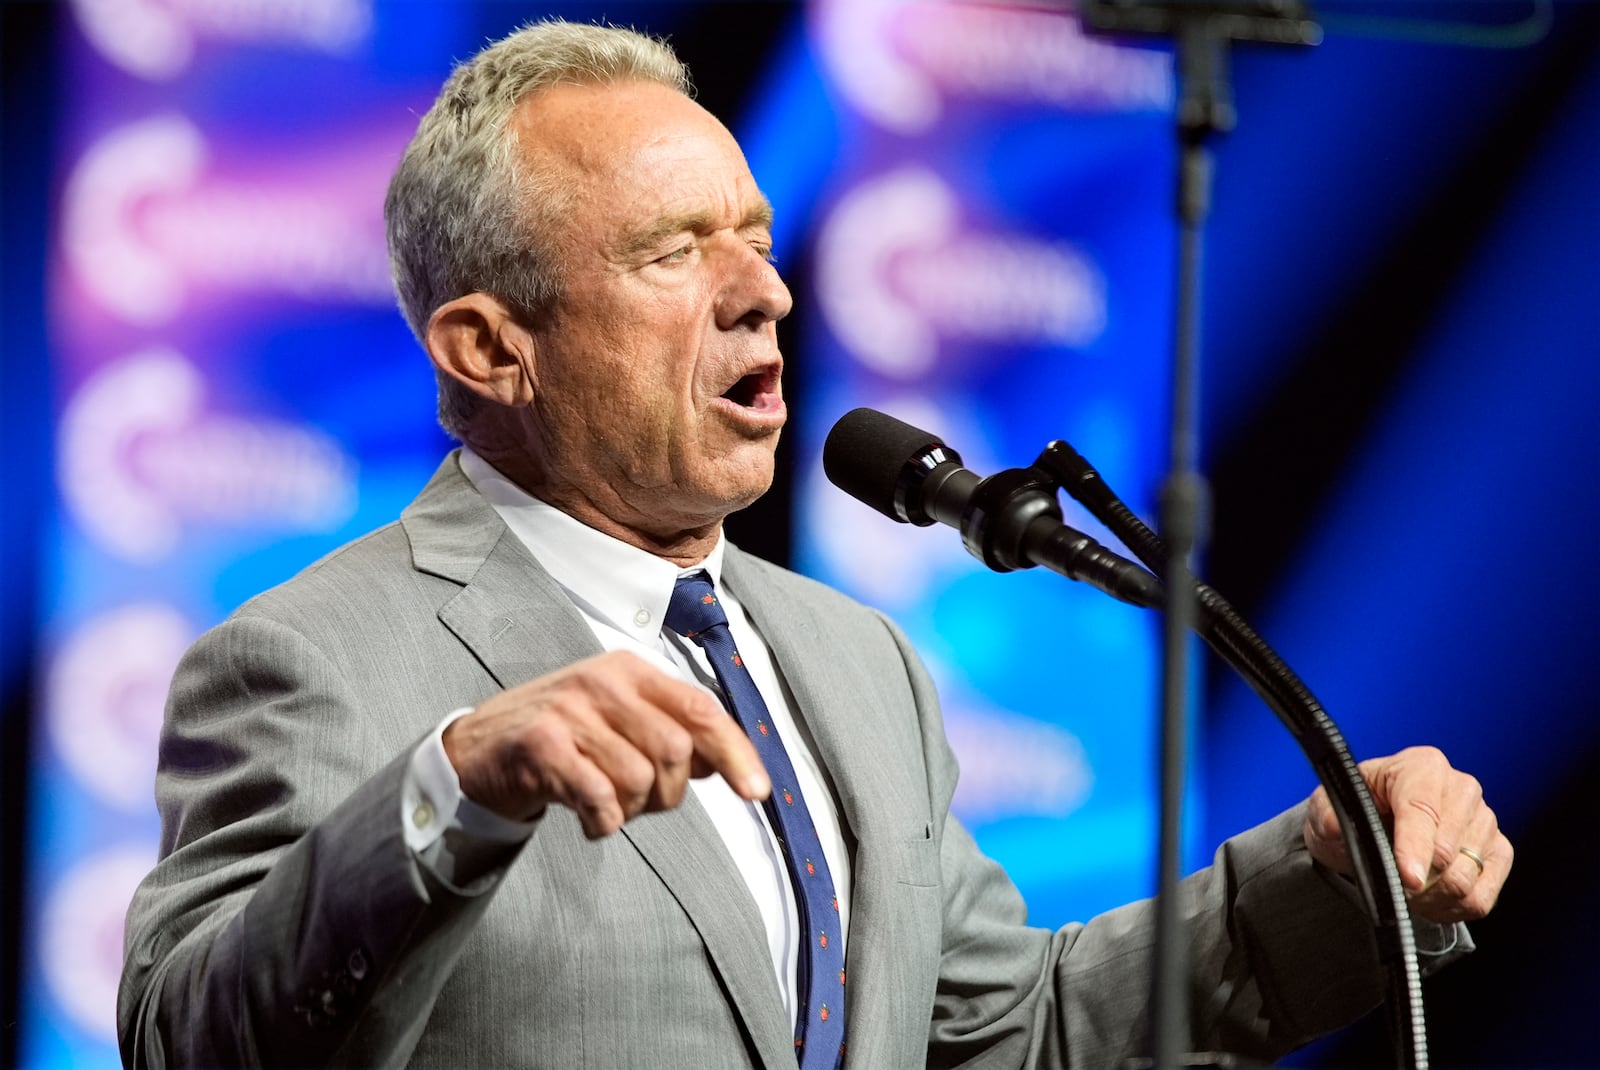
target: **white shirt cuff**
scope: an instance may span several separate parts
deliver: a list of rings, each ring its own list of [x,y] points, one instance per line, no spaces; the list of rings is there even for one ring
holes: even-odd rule
[[[506,860],[508,848],[523,842],[532,834],[537,822],[520,822],[503,817],[465,797],[441,739],[451,723],[472,711],[472,706],[452,711],[413,752],[402,788],[401,815],[405,841],[424,867],[449,885],[462,888]]]

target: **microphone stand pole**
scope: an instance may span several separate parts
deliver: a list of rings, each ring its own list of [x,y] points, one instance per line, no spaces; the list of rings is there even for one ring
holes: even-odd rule
[[[1296,0],[1220,3],[1180,0],[1137,4],[1110,0],[1084,3],[1080,14],[1086,30],[1168,36],[1175,41],[1178,76],[1177,132],[1180,153],[1177,189],[1179,234],[1169,468],[1160,492],[1160,530],[1169,550],[1167,575],[1177,577],[1192,573],[1191,559],[1203,543],[1209,492],[1198,466],[1198,401],[1203,227],[1209,213],[1212,175],[1211,137],[1232,130],[1235,118],[1228,76],[1228,48],[1234,40],[1311,44],[1320,39],[1320,30]],[[1182,807],[1188,751],[1190,636],[1199,614],[1192,588],[1171,584],[1163,622],[1161,709],[1160,822],[1155,958],[1152,991],[1152,1052],[1157,1070],[1195,1064],[1186,1053],[1189,1038],[1187,961],[1177,892],[1181,862]]]

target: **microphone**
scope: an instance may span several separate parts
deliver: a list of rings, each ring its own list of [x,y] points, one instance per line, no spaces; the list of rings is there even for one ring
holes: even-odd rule
[[[897,522],[926,526],[938,522],[960,530],[966,549],[993,570],[1004,572],[1040,565],[1069,578],[1082,581],[1118,599],[1142,607],[1160,607],[1166,596],[1160,581],[1134,563],[1110,551],[1089,536],[1063,524],[1056,483],[1039,468],[1009,469],[984,479],[962,465],[960,456],[937,436],[865,406],[840,418],[827,436],[823,452],[824,473],[837,487]]]

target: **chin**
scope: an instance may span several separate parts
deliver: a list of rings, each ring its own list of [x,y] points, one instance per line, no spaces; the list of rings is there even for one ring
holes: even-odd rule
[[[773,481],[775,464],[770,451],[759,459],[751,458],[742,463],[730,462],[722,467],[715,482],[706,488],[708,497],[717,502],[723,517],[753,504],[769,490]]]
[[[759,483],[753,483],[746,487],[734,487],[726,488],[726,494],[723,499],[724,507],[724,515],[739,511],[751,505],[763,496],[770,488],[772,480],[770,476]]]

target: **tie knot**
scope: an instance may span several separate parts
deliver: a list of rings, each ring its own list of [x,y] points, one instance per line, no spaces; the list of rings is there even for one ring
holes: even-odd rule
[[[666,613],[665,624],[672,631],[690,638],[713,627],[727,625],[727,617],[716,596],[714,586],[704,572],[680,578],[677,582]]]

